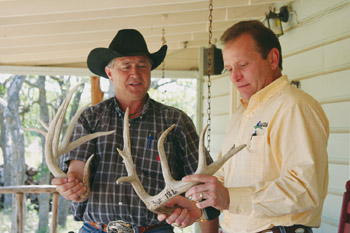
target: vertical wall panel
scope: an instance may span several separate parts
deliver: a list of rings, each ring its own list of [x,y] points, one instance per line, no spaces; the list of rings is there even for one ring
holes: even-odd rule
[[[215,76],[211,76],[211,141],[210,146],[212,158],[216,159],[219,152],[221,151],[222,141],[224,137],[229,118],[230,112],[230,81],[228,77],[224,75],[219,75]],[[208,83],[206,77],[203,87],[203,129],[207,123],[208,116],[207,115],[207,111],[208,105],[207,101],[208,91],[207,85]]]
[[[316,233],[336,233],[339,220],[341,206],[342,194],[345,190],[345,182],[350,179],[350,171],[349,167],[350,155],[349,143],[350,121],[350,31],[349,23],[350,7],[350,2],[338,0],[333,1],[319,0],[311,0],[307,1],[297,0],[291,6],[293,10],[297,13],[299,25],[296,22],[295,15],[292,16],[291,21],[286,24],[286,33],[280,39],[283,51],[284,65],[284,73],[288,75],[290,80],[300,80],[301,88],[318,100],[325,111],[329,120],[331,132],[328,143],[329,163],[329,192],[324,207],[322,215],[322,223],[320,228],[313,231]]]

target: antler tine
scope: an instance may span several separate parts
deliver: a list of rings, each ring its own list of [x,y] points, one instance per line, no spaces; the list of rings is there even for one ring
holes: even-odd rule
[[[231,149],[223,156],[219,159],[217,160],[213,163],[208,166],[207,167],[201,174],[213,175],[216,171],[220,169],[225,162],[236,154],[244,148],[246,147],[246,143],[241,145],[237,147],[236,148],[234,144]]]
[[[79,109],[70,121],[67,128],[66,133],[61,143],[62,147],[67,147],[67,146],[69,143],[70,138],[74,130],[74,127],[71,127],[75,125],[83,111],[91,104],[87,104],[85,105]]]
[[[68,128],[60,146],[59,145],[58,151],[56,157],[58,157],[63,154],[68,152],[76,148],[82,144],[88,141],[98,137],[107,135],[111,134],[115,132],[115,130],[104,132],[98,132],[84,136],[74,141],[69,143],[69,141],[74,129],[74,126],[82,113],[90,104],[87,104],[80,108],[74,116],[69,123]]]
[[[57,163],[56,161],[56,157],[54,156],[53,149],[53,145],[52,140],[53,142],[54,135],[51,131],[51,133],[48,132],[46,137],[45,148],[45,158],[47,165],[49,169],[55,177],[66,177],[66,174],[59,168]]]
[[[76,85],[69,93],[59,108],[56,115],[50,123],[47,134],[46,138],[45,147],[45,157],[47,165],[49,169],[53,174],[56,177],[66,177],[66,175],[59,167],[56,161],[58,149],[59,139],[65,114],[68,106],[68,104],[73,94],[77,89],[80,85]]]
[[[68,107],[68,105],[75,91],[78,89],[81,84],[78,84],[70,91],[59,108],[56,114],[56,115],[50,124],[48,132],[48,134],[53,133],[54,135],[52,143],[53,145],[53,154],[55,158],[57,157],[58,147],[59,142],[63,123],[64,122],[64,118]]]
[[[163,177],[166,184],[170,184],[174,182],[175,181],[171,175],[169,167],[168,162],[164,148],[164,141],[168,134],[175,126],[175,124],[172,124],[167,130],[163,132],[159,139],[158,144],[158,149],[161,165]]]
[[[41,129],[35,128],[26,128],[23,130],[28,131],[32,131],[37,132],[41,134],[46,137],[47,133],[47,132]]]
[[[123,133],[124,145],[125,150],[131,155],[130,141],[129,126],[129,108],[127,108],[125,113],[124,120],[124,129]]]
[[[83,180],[83,184],[86,189],[85,193],[81,194],[80,197],[82,199],[84,199],[89,195],[90,191],[90,164],[94,156],[94,154],[92,154],[87,161],[85,167],[84,165]]]
[[[204,144],[204,139],[206,131],[207,131],[208,126],[208,124],[202,132],[200,137],[199,148],[199,157],[198,166],[196,171],[195,174],[199,174],[212,175],[218,170],[219,170],[222,165],[229,159],[241,150],[247,145],[245,144],[241,145],[236,148],[235,149],[235,145],[223,156],[219,159],[213,163],[208,166],[207,167],[206,160],[206,152]]]
[[[206,125],[206,126],[202,132],[200,136],[199,142],[198,155],[198,164],[197,169],[195,173],[196,174],[201,174],[205,171],[206,167],[206,149],[204,143],[204,139],[206,131],[207,131],[208,125]]]
[[[41,119],[39,119],[39,121],[43,127],[47,130],[48,130],[49,126]]]
[[[122,157],[125,164],[127,170],[128,176],[118,178],[117,183],[118,184],[122,183],[127,182],[131,183],[135,191],[142,201],[148,206],[149,204],[149,199],[150,197],[143,187],[141,182],[138,177],[137,174],[132,158],[130,145],[129,128],[129,109],[127,108],[125,112],[124,119],[124,126],[123,133],[124,147],[121,151],[118,147],[117,150]]]

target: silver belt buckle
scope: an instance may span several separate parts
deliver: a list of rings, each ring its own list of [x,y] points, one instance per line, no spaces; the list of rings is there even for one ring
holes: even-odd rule
[[[273,231],[269,229],[270,230],[264,230],[260,233],[273,233]]]
[[[112,221],[108,223],[107,229],[107,233],[135,233],[135,231],[132,224],[130,223],[125,222],[121,220],[116,220],[118,221]]]

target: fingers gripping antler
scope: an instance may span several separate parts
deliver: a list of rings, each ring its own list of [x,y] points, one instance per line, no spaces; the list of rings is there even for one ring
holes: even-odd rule
[[[88,141],[98,137],[111,134],[115,132],[114,130],[106,132],[99,132],[87,135],[80,138],[72,142],[69,141],[73,132],[75,125],[83,111],[89,106],[89,104],[82,107],[77,112],[71,120],[68,125],[66,133],[63,138],[61,145],[60,142],[60,137],[65,115],[70,101],[75,91],[79,88],[80,84],[78,84],[70,91],[59,108],[54,118],[50,122],[48,126],[42,121],[41,122],[43,126],[47,131],[47,132],[41,129],[30,129],[30,130],[39,132],[46,137],[45,148],[45,157],[47,165],[51,173],[56,177],[66,177],[66,175],[59,167],[57,161],[60,155],[64,154],[76,148],[82,144]],[[90,163],[94,155],[91,155],[86,164],[84,170],[83,181],[84,185],[87,189],[85,196],[89,193],[89,184],[88,184],[90,173]]]
[[[128,173],[128,177],[122,177],[117,180],[117,184],[127,182],[131,183],[135,191],[142,201],[144,202],[148,209],[158,214],[163,213],[169,215],[173,212],[173,208],[164,206],[164,204],[174,197],[185,192],[198,183],[199,182],[186,182],[174,180],[170,172],[167,159],[164,148],[164,141],[169,132],[173,129],[175,125],[170,126],[160,137],[158,143],[158,150],[160,158],[162,171],[165,183],[165,187],[161,192],[154,196],[150,196],[143,187],[141,182],[138,177],[133,163],[130,146],[129,129],[128,110],[127,108],[124,118],[124,130],[123,132],[124,146],[123,150],[117,149],[119,153],[123,158]],[[204,144],[204,136],[207,128],[207,126],[201,134],[199,145],[199,156],[198,167],[195,174],[199,174],[212,175],[230,158],[244,148],[247,145],[241,145],[235,148],[234,145],[231,150],[217,161],[208,166],[206,164],[206,152]]]

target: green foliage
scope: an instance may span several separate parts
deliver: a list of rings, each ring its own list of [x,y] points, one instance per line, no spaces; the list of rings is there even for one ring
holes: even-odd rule
[[[39,181],[41,177],[46,177],[50,172],[47,166],[42,164],[40,164],[37,170],[37,173],[33,176],[33,180],[36,182],[40,182]]]
[[[196,101],[197,96],[196,89],[196,79],[178,79],[171,81],[167,78],[164,79],[152,79],[152,82],[157,82],[158,85],[153,84],[148,93],[154,99],[160,102],[183,110],[186,114],[190,116],[194,123],[196,120],[196,107],[197,99]]]
[[[6,93],[6,89],[4,85],[0,85],[0,96],[4,96]]]

